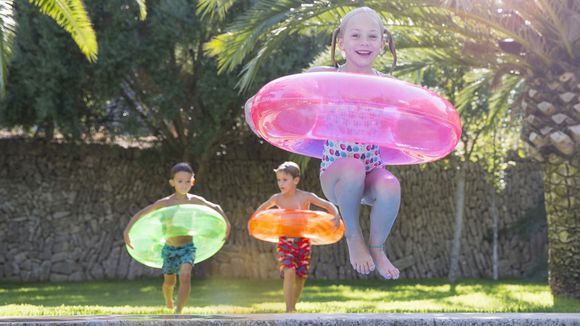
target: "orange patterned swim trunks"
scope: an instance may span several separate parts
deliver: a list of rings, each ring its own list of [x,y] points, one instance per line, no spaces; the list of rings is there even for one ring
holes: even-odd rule
[[[302,278],[306,278],[310,264],[311,252],[311,245],[310,240],[306,238],[302,238],[280,237],[277,246],[277,253],[280,266],[280,274],[283,279],[284,269],[290,269],[294,268],[298,277]]]

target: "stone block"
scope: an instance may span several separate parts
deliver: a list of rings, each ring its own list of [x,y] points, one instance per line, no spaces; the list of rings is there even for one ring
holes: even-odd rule
[[[72,266],[73,262],[69,260],[65,260],[67,261],[63,261],[57,262],[52,264],[51,268],[51,272],[56,273],[68,275],[71,274],[72,270]]]
[[[56,273],[51,273],[49,277],[49,281],[52,282],[64,282],[68,280],[69,276],[67,275],[60,274]]]
[[[72,281],[74,282],[83,281],[85,279],[84,274],[81,272],[77,272],[73,273],[69,276],[68,281]]]
[[[90,271],[91,276],[95,279],[98,280],[100,280],[104,278],[104,271],[102,267],[98,264],[95,264]]]
[[[71,213],[68,211],[60,211],[52,214],[53,218],[58,219],[60,219],[69,216]]]
[[[67,259],[69,259],[69,253],[67,252],[58,252],[54,254],[53,254],[51,258],[51,262],[55,263],[58,262],[63,261]]]
[[[52,252],[55,253],[59,253],[67,251],[70,249],[69,239],[65,240],[67,241],[60,241],[53,244],[52,248]]]

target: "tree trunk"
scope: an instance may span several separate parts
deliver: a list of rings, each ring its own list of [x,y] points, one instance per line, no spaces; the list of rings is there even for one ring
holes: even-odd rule
[[[461,247],[461,239],[463,224],[464,207],[465,197],[465,183],[467,162],[463,162],[460,166],[457,177],[455,200],[455,220],[454,235],[452,245],[448,278],[450,283],[454,284],[459,276],[459,262]]]
[[[549,282],[554,295],[565,295],[576,298],[580,298],[580,175],[579,171],[580,165],[580,157],[571,162],[567,161],[563,163],[549,162],[545,163],[545,197],[548,220],[549,256]]]
[[[499,270],[498,245],[499,223],[499,215],[497,207],[496,193],[496,189],[493,187],[491,187],[491,192],[490,196],[491,204],[491,212],[493,220],[492,231],[493,229],[492,256],[492,275],[494,280],[499,280]]]

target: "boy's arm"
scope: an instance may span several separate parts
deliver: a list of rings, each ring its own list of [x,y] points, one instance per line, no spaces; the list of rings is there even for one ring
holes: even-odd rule
[[[129,234],[128,233],[132,226],[140,219],[147,214],[164,206],[165,206],[165,202],[164,200],[160,200],[146,207],[137,213],[131,218],[123,232],[124,242],[132,249],[134,249],[130,240]]]
[[[226,235],[224,240],[230,239],[229,238],[231,231],[231,224],[225,213],[222,209],[220,205],[214,204],[216,206],[212,207],[221,214],[224,219],[226,223]]]
[[[277,206],[276,203],[276,195],[272,195],[267,201],[263,203],[258,207],[254,213],[255,214],[259,212],[260,211],[268,209],[272,207]]]
[[[211,202],[200,196],[193,197],[201,201],[204,205],[213,209],[217,211],[224,219],[226,223],[226,235],[224,239],[225,241],[229,238],[231,230],[231,224],[225,213],[221,207],[220,205]]]
[[[339,212],[337,208],[334,204],[319,197],[315,194],[313,193],[309,193],[309,199],[310,203],[315,205],[324,209],[330,214],[334,216],[335,216],[334,221],[337,228],[340,226],[340,217]]]

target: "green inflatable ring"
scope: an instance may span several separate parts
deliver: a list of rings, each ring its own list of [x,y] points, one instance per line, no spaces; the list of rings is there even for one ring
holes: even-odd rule
[[[163,263],[161,252],[167,238],[178,236],[192,236],[196,251],[194,263],[198,263],[212,256],[219,251],[225,242],[226,228],[226,223],[223,217],[216,211],[206,206],[191,204],[185,204],[166,207],[159,209],[145,215],[134,224],[129,231],[129,236],[134,249],[126,246],[129,253],[133,258],[144,265],[156,268],[161,268]]]

